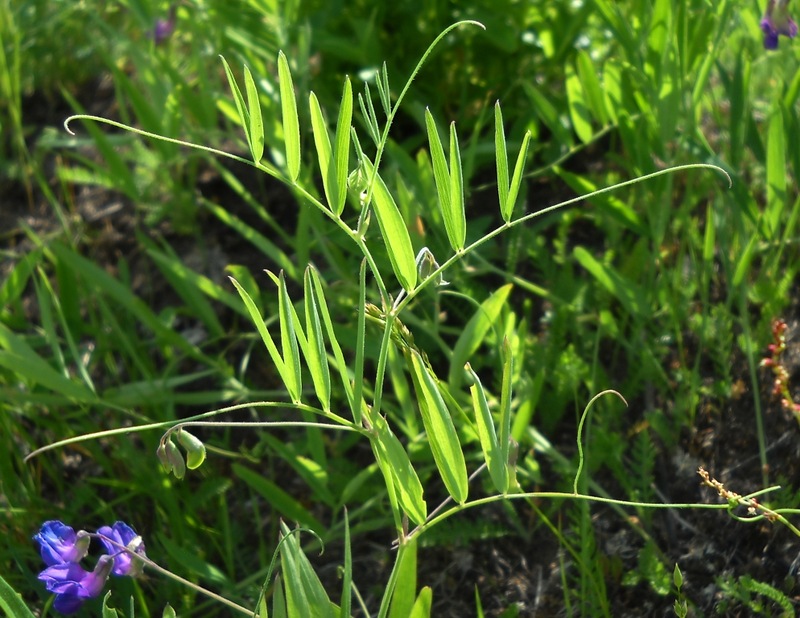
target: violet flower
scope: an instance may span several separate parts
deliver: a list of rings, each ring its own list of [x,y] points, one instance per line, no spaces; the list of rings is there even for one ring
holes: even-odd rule
[[[141,574],[144,566],[143,562],[121,548],[124,547],[146,558],[145,547],[142,539],[129,525],[121,521],[117,521],[111,527],[105,526],[98,529],[97,533],[108,554],[114,558],[113,574],[119,576],[128,576],[135,577]]]
[[[40,546],[40,553],[46,565],[51,566],[63,563],[78,563],[88,552],[90,540],[90,535],[84,531],[75,532],[73,528],[57,520],[51,520],[44,523],[39,532],[33,538]]]
[[[110,556],[104,555],[100,559],[92,572],[88,572],[75,562],[65,562],[50,566],[39,574],[38,579],[44,582],[48,591],[56,594],[54,608],[65,615],[76,612],[87,599],[99,596],[114,565],[114,559]]]
[[[158,19],[155,23],[152,33],[152,37],[156,45],[160,45],[170,38],[176,27],[176,5],[174,4],[170,7],[167,19]]]
[[[796,23],[788,14],[788,6],[789,0],[769,0],[764,17],[760,23],[761,28],[764,33],[764,45],[765,49],[772,50],[777,49],[778,43],[779,35],[783,35],[793,39],[798,33],[798,27]]]

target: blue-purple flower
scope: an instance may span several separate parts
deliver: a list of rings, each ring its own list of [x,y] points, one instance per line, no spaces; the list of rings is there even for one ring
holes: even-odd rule
[[[55,594],[54,608],[61,613],[68,614],[76,612],[87,599],[99,596],[110,574],[134,576],[141,574],[145,563],[136,556],[146,557],[143,541],[128,524],[118,521],[110,527],[104,526],[94,535],[82,530],[76,533],[73,528],[57,520],[44,522],[39,532],[33,538],[39,545],[42,558],[47,566],[37,577],[46,584],[47,591]],[[85,570],[80,563],[87,553],[92,536],[98,536],[106,551],[99,559],[92,571]],[[125,550],[133,551],[136,555],[132,555]]]
[[[158,19],[155,23],[152,33],[152,37],[156,45],[160,45],[170,38],[176,27],[176,6],[174,3],[170,8],[167,19]]]
[[[777,49],[778,43],[779,35],[783,35],[793,39],[798,33],[798,26],[788,13],[788,8],[789,0],[769,0],[764,17],[760,23],[761,28],[764,33],[764,48],[770,50]]]
[[[75,532],[73,528],[55,520],[44,522],[39,532],[33,538],[40,546],[40,552],[43,560],[49,566],[69,562],[77,563],[87,554],[90,542],[90,535],[84,531]]]
[[[48,591],[56,594],[53,607],[61,613],[68,614],[76,612],[87,599],[99,596],[114,565],[113,557],[105,555],[100,558],[92,572],[88,572],[75,562],[65,562],[50,566],[39,574],[38,579],[44,582]]]
[[[121,521],[117,521],[111,527],[105,526],[98,529],[97,533],[108,554],[114,557],[114,567],[112,571],[114,575],[135,577],[141,574],[144,566],[143,562],[122,549],[124,547],[138,555],[145,556],[145,547],[142,539],[130,526]]]

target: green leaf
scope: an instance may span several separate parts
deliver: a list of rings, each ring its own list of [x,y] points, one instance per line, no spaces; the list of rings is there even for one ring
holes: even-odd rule
[[[351,542],[348,511],[345,507],[343,512],[344,518],[344,567],[342,579],[342,591],[339,614],[340,618],[351,618],[352,590],[352,559]]]
[[[411,372],[423,421],[437,468],[449,493],[457,503],[464,504],[468,494],[468,477],[463,452],[449,411],[439,390],[436,378],[424,363],[417,350],[409,349],[408,354],[410,358]]]
[[[498,192],[499,202],[502,217],[505,222],[510,221],[511,215],[507,208],[508,204],[509,186],[509,174],[506,139],[504,130],[502,113],[499,100],[495,104],[495,148]]]
[[[287,618],[287,613],[285,594],[280,575],[276,575],[274,588],[273,591],[273,618]]]
[[[464,196],[463,177],[460,152],[456,130],[455,122],[451,122],[450,129],[450,197],[449,207],[443,214],[446,231],[452,248],[457,252],[463,249],[466,236],[466,226],[464,204]]]
[[[317,98],[314,92],[311,92],[309,96],[309,102],[313,135],[322,179],[324,191],[329,208],[333,210],[334,194],[338,195],[338,188],[335,184],[336,176],[331,173],[332,152],[330,140],[326,124]]]
[[[14,372],[34,384],[38,384],[77,402],[91,402],[97,399],[96,395],[84,385],[73,381],[57,371],[43,358],[30,347],[25,340],[0,323],[0,365]]]
[[[336,130],[334,152],[335,179],[338,192],[334,197],[330,205],[339,217],[342,213],[345,205],[347,193],[347,180],[349,168],[349,157],[351,142],[351,129],[353,109],[353,95],[350,80],[346,76],[343,90]]]
[[[421,483],[404,447],[391,430],[383,415],[375,415],[371,442],[375,454],[390,490],[392,499],[397,501],[402,509],[415,524],[420,525],[424,523],[427,517],[427,507],[423,497],[423,489]]]
[[[472,369],[468,362],[464,367],[474,381],[470,390],[479,438],[484,456],[493,484],[498,491],[503,494],[508,491],[509,479],[507,471],[507,460],[503,457],[484,389],[477,374]]]
[[[286,367],[287,389],[294,403],[300,403],[302,395],[302,378],[300,358],[296,332],[299,328],[294,310],[286,288],[284,274],[282,270],[279,275],[279,318],[283,359]]]
[[[8,618],[34,618],[34,614],[29,610],[23,601],[21,595],[14,590],[0,574],[0,607]]]
[[[401,551],[397,558],[401,562],[397,566],[397,574],[390,607],[389,618],[408,618],[412,610],[414,601],[414,592],[417,587],[417,545],[416,540],[405,542],[402,553]]]
[[[770,119],[767,140],[767,159],[766,163],[767,183],[767,202],[764,214],[765,231],[769,239],[775,238],[780,232],[781,215],[787,204],[787,185],[785,133],[782,105],[775,105]]]
[[[523,140],[522,145],[518,154],[505,206],[503,207],[502,214],[506,221],[510,220],[523,179],[524,166],[525,166],[531,135],[531,131],[526,131]]]
[[[287,614],[288,618],[333,618],[337,615],[320,580],[301,548],[296,534],[292,533],[285,523],[281,522],[281,533],[282,541],[280,545],[281,564],[286,588],[286,594]]]
[[[103,599],[102,609],[101,612],[102,618],[120,618],[117,610],[109,605],[112,592],[108,591],[105,595]]]
[[[580,80],[571,64],[566,64],[566,86],[569,105],[569,111],[574,131],[580,140],[584,143],[591,141],[593,134],[590,115]]]
[[[244,130],[248,144],[252,154],[254,151],[251,135],[250,136],[251,127],[250,116],[243,96],[229,65],[224,57],[220,56],[222,61],[230,89],[234,99],[240,122]]]
[[[339,373],[343,390],[350,404],[355,424],[361,425],[361,402],[355,403],[353,393],[353,386],[350,379],[349,365],[345,359],[340,345],[336,336],[336,332],[330,315],[321,280],[317,271],[313,266],[308,266],[307,271],[310,275],[317,304],[334,357],[336,369]]]
[[[421,589],[412,609],[409,615],[409,618],[430,618],[432,609],[432,589],[426,586]]]
[[[279,51],[278,59],[279,86],[282,111],[282,117],[287,165],[290,180],[295,183],[299,175],[301,157],[299,124],[298,113],[294,89],[290,69],[286,58],[282,51]]]
[[[244,78],[247,96],[249,115],[249,132],[251,153],[255,163],[258,163],[263,157],[265,142],[264,129],[261,109],[258,92],[250,71],[246,65],[244,68]]]
[[[630,280],[624,277],[615,269],[611,266],[600,262],[583,247],[579,246],[574,249],[573,254],[580,265],[590,272],[601,285],[620,302],[627,312],[633,316],[641,318],[649,315],[649,308],[647,297],[642,288]]]
[[[585,100],[591,114],[599,124],[605,125],[608,121],[603,91],[600,85],[597,68],[593,64],[591,57],[587,51],[583,50],[578,50],[576,59],[577,71],[585,96]]]
[[[304,278],[304,289],[306,332],[308,342],[307,349],[307,362],[316,394],[324,410],[330,410],[331,382],[321,323],[314,291],[311,272],[307,268]]]
[[[168,602],[162,612],[161,618],[177,618],[177,614]],[[259,616],[259,618],[267,618],[266,614],[264,614]]]
[[[396,277],[403,288],[409,292],[416,287],[417,273],[414,251],[406,224],[393,198],[380,175],[375,172],[374,177],[373,193],[374,209],[382,236],[388,251],[388,255]],[[373,178],[373,164],[364,156],[363,161],[369,178]]]
[[[233,277],[229,277],[244,303],[247,310],[263,341],[272,361],[282,380],[288,389],[288,383],[291,379],[288,375],[286,366],[279,352],[254,301],[247,292]]]
[[[504,339],[502,348],[503,360],[503,369],[501,391],[500,414],[500,419],[499,426],[500,430],[499,441],[502,459],[508,466],[511,443],[511,411],[512,389],[513,373],[514,369],[513,360],[513,355],[508,340]],[[515,476],[514,469],[508,469],[509,476]]]
[[[325,530],[323,525],[299,502],[270,480],[258,473],[238,464],[233,464],[233,472],[251,488],[260,495],[281,515],[315,531]]]
[[[426,127],[430,148],[430,152],[438,198],[438,202],[442,213],[443,219],[447,219],[448,215],[451,211],[451,190],[450,173],[448,169],[448,165],[435,122],[430,112],[426,107],[425,116]]]
[[[491,327],[496,322],[512,288],[513,284],[508,284],[498,289],[484,301],[466,325],[458,339],[451,355],[450,366],[448,377],[448,385],[454,391],[460,387],[464,377],[463,367],[480,346]]]

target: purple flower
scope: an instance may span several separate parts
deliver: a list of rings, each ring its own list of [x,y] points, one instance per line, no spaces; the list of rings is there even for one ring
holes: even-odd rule
[[[38,579],[45,582],[47,590],[56,594],[53,608],[62,613],[67,614],[76,612],[87,599],[99,596],[112,569],[115,560],[110,556],[101,556],[93,572],[88,572],[75,562],[65,562],[50,566],[39,574]]]
[[[760,22],[761,29],[764,33],[764,48],[770,50],[777,49],[778,43],[779,35],[783,35],[793,39],[798,34],[798,27],[794,20],[788,15],[788,6],[789,0],[769,0],[764,18]]]
[[[152,37],[156,45],[159,45],[163,43],[171,36],[175,29],[176,23],[176,5],[173,4],[170,8],[167,19],[158,19],[155,23],[152,33]]]
[[[40,546],[40,551],[43,561],[49,566],[65,563],[78,563],[88,552],[90,540],[90,535],[84,531],[75,532],[73,528],[57,520],[52,520],[44,523],[39,532],[33,538]]]
[[[128,576],[135,577],[141,574],[144,566],[143,562],[122,549],[124,547],[146,558],[144,544],[140,536],[127,524],[121,521],[117,521],[111,527],[105,526],[98,529],[97,533],[108,554],[114,557],[114,563],[113,574],[120,576]]]

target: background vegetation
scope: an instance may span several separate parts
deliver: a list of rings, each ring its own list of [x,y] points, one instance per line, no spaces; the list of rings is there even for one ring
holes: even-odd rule
[[[69,136],[60,124],[70,113],[95,113],[153,132],[250,156],[219,54],[224,55],[240,82],[245,64],[254,76],[263,112],[267,161],[285,169],[277,52],[289,59],[300,110],[304,182],[320,194],[307,99],[312,89],[332,126],[347,74],[359,93],[367,82],[379,107],[374,75],[385,61],[393,98],[429,44],[447,26],[460,19],[478,19],[487,29],[463,28],[449,34],[414,80],[392,128],[381,168],[417,249],[427,246],[441,263],[451,254],[428,152],[426,109],[441,129],[455,121],[461,141],[468,243],[502,224],[496,188],[494,102],[500,100],[512,162],[530,130],[529,154],[517,212],[522,215],[621,181],[687,163],[714,163],[731,174],[732,187],[717,173],[695,170],[663,176],[591,199],[498,236],[443,273],[451,285],[428,291],[401,316],[438,375],[456,392],[463,380],[457,361],[469,360],[489,391],[500,393],[503,338],[516,353],[512,434],[519,444],[516,475],[523,489],[571,490],[577,462],[575,428],[587,401],[609,387],[626,396],[627,410],[611,399],[598,402],[587,432],[586,486],[592,493],[637,501],[718,501],[716,494],[699,490],[694,470],[703,464],[739,494],[781,483],[780,505],[798,507],[797,422],[770,398],[772,374],[758,370],[776,316],[788,320],[790,345],[797,312],[798,130],[798,51],[787,38],[774,53],[762,49],[761,3],[699,0],[400,2],[241,2],[186,0],[176,4],[172,35],[156,45],[152,29],[170,14],[167,2],[0,2],[0,182],[3,265],[0,294],[0,462],[4,576],[32,607],[44,607],[47,597],[35,577],[41,566],[30,538],[43,520],[58,519],[88,529],[122,518],[144,535],[152,559],[245,605],[254,605],[278,536],[280,518],[310,527],[326,542],[326,553],[313,559],[324,583],[335,590],[344,541],[343,508],[349,506],[356,583],[373,612],[391,568],[392,514],[382,478],[369,449],[357,435],[308,429],[201,431],[211,455],[203,467],[180,482],[162,472],[155,458],[159,432],[84,442],[22,462],[28,452],[66,437],[146,422],[174,421],[216,407],[287,398],[282,383],[227,275],[235,276],[274,326],[279,303],[264,269],[283,272],[292,298],[300,298],[306,264],[318,268],[347,359],[354,358],[361,254],[300,194],[251,168],[171,144],[87,122]],[[420,554],[419,583],[433,587],[434,615],[501,614],[632,615],[685,599],[695,612],[790,611],[797,599],[797,540],[785,530],[729,522],[719,513],[665,515],[577,503],[521,501],[471,513],[432,530]],[[382,409],[419,469],[431,506],[446,496],[425,441],[409,382],[397,357],[390,361]],[[220,608],[173,582],[148,580],[115,585],[115,598],[135,597],[138,615],[158,614],[168,600],[183,616],[216,616]],[[479,348],[464,358],[456,344],[480,302],[503,295]],[[470,471],[483,461],[475,432],[467,418],[456,418]],[[242,408],[231,419],[297,419],[295,411]],[[368,152],[367,125],[357,106],[352,120]],[[344,216],[355,226],[358,198],[354,192]],[[372,368],[378,353],[377,342],[366,346],[366,365]],[[681,592],[672,581],[675,563],[686,573]],[[488,478],[479,477],[472,492],[492,493]],[[380,269],[391,273],[389,255],[376,249]],[[332,408],[347,406],[345,394],[334,390]],[[453,568],[466,554],[474,568]],[[368,239],[380,243],[374,223]]]

